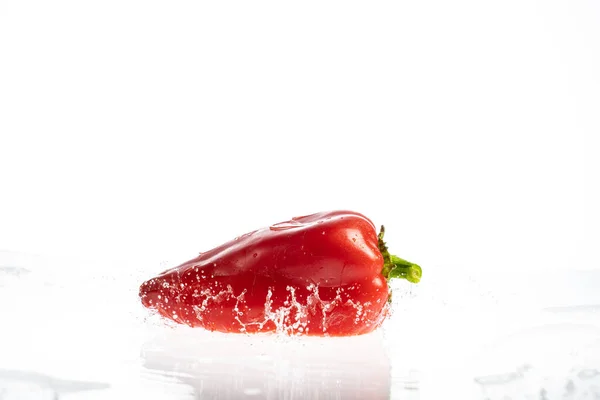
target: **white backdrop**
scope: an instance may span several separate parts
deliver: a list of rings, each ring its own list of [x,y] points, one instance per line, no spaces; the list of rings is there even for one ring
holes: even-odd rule
[[[154,270],[159,262],[177,263],[249,230],[298,215],[330,209],[351,208],[388,227],[388,241],[395,253],[422,264],[425,272],[460,267],[497,271],[501,269],[599,268],[600,260],[594,245],[600,241],[597,140],[600,129],[600,3],[596,1],[548,1],[300,2],[104,1],[100,2],[19,0],[0,0],[0,250],[146,263]]]

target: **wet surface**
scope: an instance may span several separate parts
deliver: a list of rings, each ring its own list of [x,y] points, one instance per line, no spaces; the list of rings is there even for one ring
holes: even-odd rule
[[[141,281],[162,268],[157,265],[146,270],[84,261],[48,259],[0,252],[0,399],[103,399],[124,398],[169,399],[425,399],[453,398],[470,399],[600,399],[600,290],[600,271],[525,275],[516,280],[465,273],[459,279],[443,273],[429,273],[417,288],[406,285],[394,286],[394,313],[381,330],[372,334],[349,338],[296,338],[274,335],[237,335],[217,334],[167,323],[140,306],[137,290]]]

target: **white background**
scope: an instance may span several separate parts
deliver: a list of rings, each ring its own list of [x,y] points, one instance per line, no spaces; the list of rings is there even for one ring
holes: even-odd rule
[[[0,0],[0,250],[146,263],[152,270],[160,262],[179,262],[252,229],[303,214],[338,208],[352,208],[387,226],[389,243],[396,254],[422,264],[425,272],[460,267],[496,272],[501,269],[599,268],[600,260],[595,244],[600,242],[597,139],[600,131],[600,3],[596,1],[464,1],[328,2],[80,1]]]
[[[512,373],[525,363],[534,368],[522,377],[532,397],[564,395],[568,381],[580,395],[600,380],[577,380],[585,368],[599,368],[600,348],[598,320],[600,255],[600,160],[600,4],[597,0],[415,1],[276,1],[128,0],[78,1],[0,0],[0,351],[0,390],[41,388],[62,395],[88,380],[108,389],[75,393],[73,398],[191,398],[194,393],[230,393],[233,387],[306,398],[300,391],[336,387],[363,399],[374,382],[382,399],[390,393],[423,398],[466,398],[470,387],[482,394],[474,377]],[[424,266],[424,280],[413,290],[399,284],[394,290],[394,314],[380,337],[367,335],[348,342],[321,341],[280,344],[254,337],[254,344],[200,331],[166,329],[141,307],[136,293],[141,280],[247,231],[307,213],[340,208],[355,209],[386,226],[391,251]],[[418,389],[403,390],[405,372],[417,372]],[[494,386],[503,394],[484,398],[517,397],[511,383]],[[301,384],[286,378],[291,370],[307,376]],[[215,362],[198,362],[212,352]]]

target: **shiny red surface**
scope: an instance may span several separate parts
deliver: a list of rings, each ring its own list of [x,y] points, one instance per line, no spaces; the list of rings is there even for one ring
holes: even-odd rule
[[[349,211],[334,211],[299,217],[248,233],[200,255],[143,283],[140,288],[140,297],[144,305],[179,323],[224,332],[266,332],[279,330],[291,334],[344,336],[367,333],[379,326],[385,314],[388,292],[386,280],[381,274],[383,259],[378,247],[376,228],[372,222],[361,214]]]

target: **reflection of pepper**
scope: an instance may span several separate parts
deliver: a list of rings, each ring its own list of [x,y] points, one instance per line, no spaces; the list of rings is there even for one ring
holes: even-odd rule
[[[374,224],[364,215],[348,211],[333,211],[303,216],[246,234],[198,256],[143,283],[140,288],[140,296],[144,305],[179,323],[221,332],[257,332],[280,331],[290,334],[345,336],[368,333],[377,328],[385,318],[389,294],[387,279],[402,278],[414,283],[420,282],[421,267],[389,254],[383,239],[383,226],[378,237]]]

